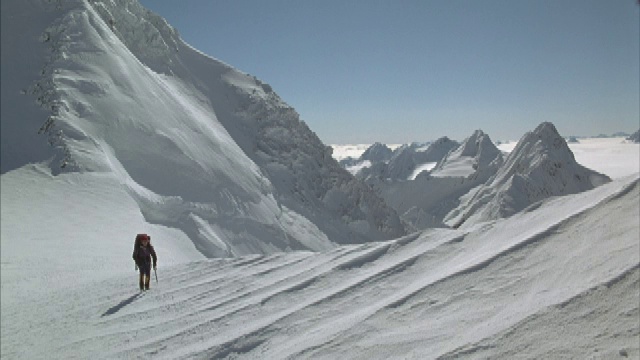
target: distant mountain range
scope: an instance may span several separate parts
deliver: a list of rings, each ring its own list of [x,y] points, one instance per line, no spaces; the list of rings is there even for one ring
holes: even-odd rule
[[[445,216],[445,223],[453,227],[458,227],[467,222],[471,223],[496,219],[510,216],[545,198],[582,192],[611,181],[609,177],[586,168],[577,163],[564,138],[559,135],[553,124],[547,122],[541,124],[533,131],[524,135],[516,147],[508,156],[495,174],[482,185],[462,197],[460,205]]]
[[[478,130],[461,143],[444,138],[421,147],[409,145],[401,146],[393,152],[380,143],[374,144],[358,159],[349,159],[341,163],[348,168],[357,169],[354,175],[371,185],[401,216],[411,228],[420,229],[431,227],[458,227],[465,223],[490,220],[509,216],[546,197],[582,192],[609,181],[608,177],[578,165],[565,140],[551,123],[542,123],[533,131],[524,135],[514,150],[507,155],[503,154],[483,131]],[[429,160],[435,162],[431,169],[423,171],[412,179],[407,176]],[[570,137],[569,142],[578,142],[574,137]],[[376,157],[370,154],[385,154]],[[358,166],[365,162],[368,166]]]

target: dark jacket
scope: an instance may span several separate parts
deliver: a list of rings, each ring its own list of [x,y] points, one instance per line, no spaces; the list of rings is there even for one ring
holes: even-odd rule
[[[154,268],[157,263],[157,259],[156,252],[150,242],[146,247],[137,241],[135,245],[134,244],[133,258],[136,263],[140,268],[142,264],[146,264],[150,263],[152,257],[153,263]]]

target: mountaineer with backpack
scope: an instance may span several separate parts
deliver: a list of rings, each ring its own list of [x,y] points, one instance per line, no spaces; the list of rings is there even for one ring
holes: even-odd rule
[[[151,265],[151,260],[153,260],[153,269],[156,270],[157,260],[156,252],[150,242],[150,236],[146,234],[137,234],[134,245],[133,258],[136,264],[136,269],[140,269],[140,277],[139,282],[140,290],[149,290]]]

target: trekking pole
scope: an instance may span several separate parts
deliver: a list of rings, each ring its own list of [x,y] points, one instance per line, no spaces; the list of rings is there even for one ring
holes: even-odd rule
[[[157,272],[156,273],[156,269],[154,266],[154,273],[156,281],[156,283],[158,283]]]

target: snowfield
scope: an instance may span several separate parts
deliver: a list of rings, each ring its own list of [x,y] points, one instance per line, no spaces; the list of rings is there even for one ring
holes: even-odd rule
[[[638,346],[639,327],[640,245],[638,238],[640,180],[635,176],[613,182],[584,193],[551,199],[511,218],[483,224],[469,230],[432,229],[387,242],[344,246],[325,252],[303,252],[248,256],[234,259],[205,260],[159,267],[158,280],[149,292],[139,293],[135,288],[135,272],[63,287],[52,285],[45,297],[33,292],[16,293],[3,279],[2,358],[68,358],[72,357],[111,358],[423,358],[616,358],[623,354],[636,359],[640,354]],[[79,268],[78,272],[98,270]],[[160,252],[160,261],[168,254]]]
[[[387,359],[640,358],[640,144],[622,139],[579,139],[579,143],[563,143],[551,123],[543,123],[520,143],[494,145],[480,129],[459,146],[445,137],[430,144],[390,145],[399,152],[375,166],[364,183],[353,176],[336,161],[361,155],[370,145],[326,146],[268,84],[202,53],[183,42],[167,21],[143,8],[136,0],[2,0],[2,46],[0,285],[0,355],[2,359]],[[151,291],[139,292],[132,257],[135,234],[148,233],[158,255],[157,281],[152,277]],[[443,223],[449,213],[458,214],[455,227]],[[392,154],[381,145],[371,158]],[[493,201],[507,195],[522,202]]]

